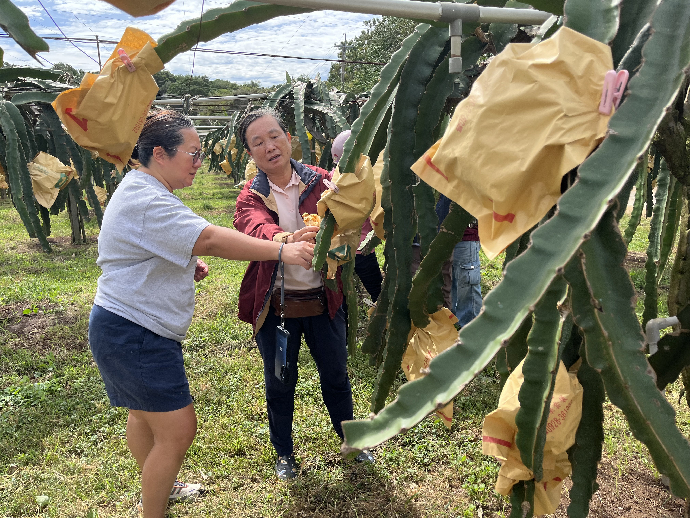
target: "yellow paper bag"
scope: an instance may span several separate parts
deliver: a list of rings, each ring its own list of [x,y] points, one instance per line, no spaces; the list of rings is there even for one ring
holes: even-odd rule
[[[48,209],[53,205],[61,189],[63,189],[76,174],[74,168],[63,164],[56,157],[44,152],[40,152],[33,161],[27,164],[31,179],[34,195],[39,204]]]
[[[300,141],[297,136],[291,136],[291,158],[297,161],[302,161],[302,150]]]
[[[582,388],[577,379],[576,373],[569,373],[560,361],[546,427],[547,431],[543,459],[543,479],[535,483],[535,515],[549,514],[554,513],[560,501],[560,496],[563,480],[572,473],[567,451],[575,442],[575,436],[582,412]],[[519,451],[515,443],[516,428],[515,417],[520,407],[518,395],[524,380],[522,370],[524,359],[510,375],[502,391],[497,409],[485,417],[482,434],[482,448],[484,454],[494,456],[502,463],[495,489],[499,494],[508,495],[517,481],[534,479],[534,475],[522,462]]]
[[[326,261],[328,265],[327,278],[332,279],[336,278],[337,267],[355,259],[356,252],[360,242],[361,229],[350,229],[338,234],[334,235],[331,240],[330,248],[327,254]]]
[[[104,0],[112,5],[125,12],[135,17],[147,16],[155,14],[172,4],[176,0]]]
[[[382,240],[385,238],[383,223],[384,221],[384,212],[381,204],[382,194],[381,174],[384,166],[383,156],[385,151],[381,151],[375,164],[372,169],[374,179],[375,191],[375,198],[374,207],[370,215],[369,219],[377,237]]]
[[[86,74],[79,88],[62,92],[52,104],[71,137],[82,147],[99,153],[100,157],[115,165],[120,173],[129,159],[142,129],[148,111],[159,89],[151,75],[163,69],[164,65],[154,50],[156,42],[143,31],[129,27],[99,75]],[[136,72],[131,72],[124,66],[117,52],[118,48],[123,48],[136,68]]]
[[[224,160],[224,161],[220,163],[220,165],[223,170],[226,174],[228,176],[232,175],[232,165],[226,160]]]
[[[325,190],[317,204],[318,214],[323,218],[328,208],[336,219],[336,228],[333,234],[342,233],[356,228],[358,232],[371,212],[374,202],[374,181],[372,167],[368,156],[361,155],[354,173],[341,174],[337,167],[332,179],[335,189]]]
[[[443,137],[412,166],[412,170],[424,181],[459,204],[477,218],[480,241],[488,257],[493,260],[505,247],[543,218],[559,197],[562,176],[585,160],[605,136],[609,117],[598,112],[606,72],[613,68],[610,47],[563,26],[554,36],[537,44],[509,44],[504,51],[494,58],[474,84],[468,97],[459,104]]]
[[[6,189],[10,188],[6,180],[7,179],[5,170],[4,169],[0,163],[0,189]]]
[[[98,186],[94,186],[93,188],[95,192],[100,205],[104,207],[107,200],[107,191],[104,189]]]
[[[250,159],[247,164],[245,168],[245,182],[251,182],[258,172],[258,170],[256,164],[253,159]]]
[[[408,345],[402,360],[402,368],[408,380],[412,381],[425,375],[424,370],[428,368],[430,362],[434,357],[454,344],[458,337],[458,332],[454,325],[458,320],[448,308],[444,308],[430,315],[430,322],[424,329],[419,329],[412,325],[408,338]],[[452,426],[453,406],[452,401],[436,412],[448,428]]]

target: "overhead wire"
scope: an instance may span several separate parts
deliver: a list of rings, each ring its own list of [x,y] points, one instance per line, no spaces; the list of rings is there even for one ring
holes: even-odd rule
[[[77,16],[74,12],[70,13],[83,25],[91,32],[95,34],[95,32],[89,27],[78,17]]]
[[[45,61],[50,64],[50,65],[54,67],[55,65],[50,61],[44,57],[39,55],[40,54],[36,54],[37,58],[43,59]],[[39,62],[40,64],[40,61]]]
[[[253,56],[258,57],[267,57],[288,59],[292,59],[316,61],[333,62],[349,64],[385,65],[387,62],[379,62],[335,59],[293,56],[287,55],[280,55],[263,53],[239,51],[235,51],[212,49],[197,48],[197,52],[204,52],[225,54]]]
[[[203,17],[203,13],[205,0],[202,0],[200,17],[199,22],[199,30],[198,34],[197,43],[194,48],[198,47],[202,27]],[[194,50],[193,54],[193,58],[191,71],[190,75],[193,76],[195,63],[196,50]]]
[[[48,11],[41,1],[42,0],[37,0],[38,2],[49,17],[53,22],[57,28],[64,37],[67,38],[66,34],[64,32],[60,27],[52,16]],[[74,47],[88,57],[98,65],[98,61],[97,61],[83,50],[77,46],[77,45],[70,41]]]
[[[253,57],[265,57],[302,60],[355,64],[385,65],[385,62],[362,61],[356,60],[347,60],[327,58],[311,57],[262,53],[243,51],[236,51],[200,48],[196,46],[192,49],[198,52],[248,56]],[[86,43],[97,43],[96,38],[80,37],[81,38],[50,36],[40,36],[42,39]],[[98,39],[99,44],[118,44],[117,40]],[[8,33],[0,34],[0,38],[11,38]]]
[[[278,51],[279,52],[281,52],[289,43],[293,37],[294,37],[304,24],[308,18],[308,13],[307,13],[301,23],[292,35],[288,39]],[[263,71],[265,72],[268,68],[273,62],[275,58],[271,59],[266,66]]]

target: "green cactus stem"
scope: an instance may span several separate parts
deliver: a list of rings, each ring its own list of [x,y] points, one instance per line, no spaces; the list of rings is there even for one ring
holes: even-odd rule
[[[311,164],[311,151],[307,131],[305,127],[304,116],[304,106],[305,84],[300,82],[293,84],[294,109],[296,133],[300,143],[302,151],[302,162],[306,164]]]
[[[500,386],[503,387],[510,374],[526,356],[528,348],[527,339],[533,324],[533,316],[531,312],[523,321],[517,330],[510,338],[499,350],[496,355],[496,367],[499,373],[501,380]]]
[[[550,401],[560,360],[558,342],[562,322],[558,306],[566,295],[567,283],[558,275],[535,308],[533,325],[527,339],[528,352],[523,365],[524,381],[520,389],[518,398],[520,406],[515,418],[517,430],[515,441],[520,451],[523,464],[532,471],[537,482],[541,482],[543,470],[542,466],[544,442],[546,437],[546,419],[549,413]]]
[[[429,315],[439,309],[437,304],[442,304],[441,287],[441,269],[443,264],[450,256],[456,244],[461,241],[465,230],[472,219],[471,215],[456,203],[452,203],[450,210],[443,223],[438,234],[434,239],[429,251],[421,262],[420,267],[412,282],[412,286],[409,296],[409,306],[411,318],[417,328],[424,328],[429,322]],[[429,296],[436,292],[436,304],[432,305],[429,302]]]
[[[656,129],[679,90],[684,77],[684,71],[690,64],[690,4],[682,0],[666,0],[659,4],[651,21],[651,33],[644,47],[642,64],[629,83],[628,95],[609,121],[610,134],[579,168],[579,180],[560,198],[556,215],[532,233],[532,244],[526,251],[508,264],[504,279],[485,297],[483,312],[460,331],[458,345],[446,350],[431,361],[428,374],[420,379],[402,386],[397,399],[371,420],[343,423],[346,441],[342,449],[371,447],[416,424],[437,406],[447,403],[492,359],[503,341],[509,339],[527,315],[530,307],[540,299],[553,278],[565,265],[608,208],[608,203],[625,184],[637,163],[637,159],[649,145]]]
[[[52,251],[45,234],[43,226],[39,218],[27,163],[26,153],[22,145],[22,136],[26,136],[26,127],[23,119],[16,106],[8,101],[0,101],[0,122],[6,142],[6,159],[13,199],[21,218],[31,237],[37,237],[44,252],[48,253]]]
[[[354,282],[354,269],[355,263],[354,259],[343,265],[342,272],[342,281],[347,304],[348,316],[347,342],[348,352],[350,356],[354,355],[356,351],[356,343],[358,324],[358,305],[357,294]]]
[[[659,472],[669,477],[672,492],[678,497],[690,498],[690,444],[677,427],[675,421],[675,412],[657,388],[649,364],[643,351],[644,337],[631,302],[636,295],[627,273],[622,265],[626,250],[611,213],[607,212],[590,239],[582,244],[584,270],[591,295],[599,306],[590,310],[594,314],[594,333],[585,330],[585,342],[587,349],[587,357],[593,367],[600,371],[610,400],[624,412],[635,437],[646,445]],[[596,349],[597,360],[592,359]]]
[[[647,186],[645,191],[646,195],[646,211],[645,216],[648,218],[652,217],[654,205],[654,190],[653,186],[659,174],[662,155],[659,153],[650,151],[650,155],[653,155],[653,167],[647,176]]]
[[[360,115],[351,127],[353,136],[346,141],[340,163],[340,172],[354,172],[360,155],[367,154],[381,122],[385,116],[395,96],[401,72],[411,50],[430,26],[422,24],[409,36],[404,40],[399,50],[395,52],[381,72],[381,78],[373,89],[369,98],[360,111]]]
[[[49,104],[53,102],[57,97],[58,93],[52,92],[36,91],[31,92],[21,92],[13,95],[12,99],[12,103],[18,106],[23,104],[37,102],[45,103]]]
[[[564,25],[596,40],[607,44],[613,40],[618,30],[619,22],[619,0],[566,0],[564,7],[565,20]]]
[[[653,212],[650,224],[650,230],[648,239],[647,258],[645,265],[645,293],[644,308],[642,320],[642,325],[645,326],[648,321],[658,316],[658,306],[657,273],[658,269],[657,264],[659,259],[660,249],[660,239],[668,194],[669,188],[670,173],[664,160],[661,160],[659,172],[657,179],[656,192],[656,202],[653,208]]]
[[[96,162],[91,156],[91,152],[87,150],[83,150],[82,152],[84,167],[81,183],[85,186],[85,191],[90,204],[93,208],[100,229],[102,224],[103,214],[102,208],[94,189],[94,185],[96,182],[96,171],[98,168]]]
[[[416,223],[413,212],[414,200],[412,188],[417,179],[410,168],[414,161],[414,133],[408,130],[416,124],[419,104],[439,57],[443,52],[448,35],[444,29],[425,27],[421,25],[415,30],[423,32],[416,45],[411,49],[408,60],[400,75],[400,83],[394,104],[389,131],[389,145],[390,211],[390,225],[386,230],[387,241],[392,241],[393,258],[387,257],[386,275],[390,275],[392,267],[396,268],[395,283],[389,286],[390,305],[388,311],[389,328],[383,362],[372,399],[372,411],[377,413],[383,406],[399,370],[408,339],[411,323],[408,306],[411,286],[412,241],[416,231]]]
[[[526,481],[519,481],[514,485],[510,496],[511,508],[511,512],[508,518],[533,518],[534,514],[534,500],[535,484],[533,479]]]
[[[24,200],[22,184],[19,177],[19,165],[24,159],[19,149],[19,140],[12,119],[7,111],[5,103],[3,101],[0,105],[0,126],[4,135],[3,146],[4,154],[3,159],[8,181],[11,191],[12,200],[30,237],[37,237]]]
[[[569,518],[586,518],[589,514],[589,509],[592,496],[598,490],[597,477],[598,464],[601,459],[604,436],[603,424],[604,420],[603,406],[605,399],[605,390],[600,374],[584,361],[578,369],[578,380],[583,388],[582,416],[576,434],[575,443],[569,452],[572,469],[571,479],[573,483],[569,493],[570,501],[567,512]]]
[[[9,0],[0,0],[0,27],[8,33],[16,42],[24,50],[35,59],[40,62],[36,56],[36,52],[49,52],[49,45],[41,38],[36,35],[30,27],[28,18],[24,12],[17,7]]]
[[[614,66],[618,66],[628,52],[651,17],[654,10],[657,4],[657,0],[627,0],[619,3],[620,13],[620,25],[615,37],[611,44]],[[622,66],[631,72],[637,67],[632,67]]]
[[[319,230],[316,236],[313,263],[313,267],[317,272],[321,269],[326,259],[336,222],[334,217],[331,212],[327,210],[323,219]]]
[[[411,49],[429,26],[425,24],[422,29],[419,28],[404,40],[402,46],[391,58],[389,62],[382,70],[380,80],[372,91],[369,99],[362,108],[359,116],[352,127],[353,138],[349,138],[344,145],[344,150],[339,163],[341,173],[354,172],[357,162],[362,154],[367,154],[381,122],[385,117],[397,90],[397,84],[403,65],[406,61]],[[327,223],[325,217],[321,224],[322,239],[318,240],[314,252],[314,259],[313,264],[315,269],[320,269],[325,259],[332,236],[332,230],[327,233],[326,228]]]
[[[673,186],[671,189],[671,196],[667,206],[661,238],[661,243],[656,280],[656,285],[658,287],[669,259],[677,233],[681,215],[683,202],[683,185],[672,176],[671,178]]]
[[[395,270],[391,269],[391,273],[384,276],[381,292],[377,300],[375,310],[370,318],[365,337],[361,348],[362,352],[371,356],[371,363],[378,366],[385,344],[385,334],[387,327],[387,318],[390,301],[389,295],[391,282],[391,278],[395,276]],[[381,182],[383,189],[381,204],[384,209],[384,230],[386,222],[385,208],[390,208],[390,181],[388,172],[389,170],[389,147],[386,145],[382,159],[384,164],[381,176]],[[393,257],[392,244],[392,240],[387,240],[384,247],[384,257]],[[384,265],[384,271],[388,271],[387,261]]]
[[[155,49],[162,62],[167,63],[179,54],[188,51],[200,42],[206,42],[214,39],[223,34],[235,31],[277,17],[310,12],[309,9],[263,4],[250,1],[240,0],[232,3],[227,7],[210,10],[204,13],[202,18],[190,20],[181,23],[174,31],[159,38],[158,45]]]
[[[636,185],[635,200],[629,221],[624,234],[624,241],[627,247],[634,236],[641,219],[646,199],[647,179],[647,169],[646,160],[642,160],[638,165],[638,179]]]

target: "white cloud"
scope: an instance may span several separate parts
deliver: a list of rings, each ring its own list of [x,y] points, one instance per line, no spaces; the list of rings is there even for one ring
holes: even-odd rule
[[[200,44],[200,48],[321,58],[337,58],[337,50],[334,45],[342,41],[344,32],[351,38],[359,34],[364,27],[363,21],[373,17],[368,15],[329,11],[320,11],[276,18],[240,30]],[[45,6],[67,36],[92,38],[97,34],[101,40],[118,40],[128,25],[143,29],[155,39],[175,30],[181,21],[198,18],[203,0],[178,0],[165,10],[153,16],[134,18],[103,1],[63,0],[42,0]],[[312,77],[319,72],[325,79],[331,66],[329,62],[221,54],[185,52],[166,64],[166,69],[177,74],[190,74],[194,60],[194,74],[240,82],[255,80],[267,85],[284,82],[286,69],[292,75],[308,74]],[[53,63],[66,61],[79,69],[94,70],[98,65],[68,42],[49,40],[50,52],[40,54]],[[35,0],[15,0],[16,5],[25,11],[35,32],[44,36],[61,36],[59,31],[41,8],[35,6]],[[35,62],[10,39],[2,39],[0,45],[5,51],[5,59],[11,63],[24,66],[37,66]],[[229,0],[204,0],[204,11],[229,5]],[[75,43],[96,61],[97,51],[95,43]],[[114,49],[114,44],[100,44],[101,57],[104,61]]]

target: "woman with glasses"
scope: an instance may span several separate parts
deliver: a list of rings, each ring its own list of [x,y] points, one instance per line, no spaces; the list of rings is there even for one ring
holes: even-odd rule
[[[129,408],[126,432],[128,446],[142,473],[142,500],[138,507],[146,518],[163,518],[168,501],[197,497],[202,487],[197,484],[186,484],[176,480],[182,461],[196,433],[196,417],[184,368],[181,345],[192,319],[195,293],[194,280],[199,281],[207,275],[209,269],[196,255],[207,255],[236,260],[275,261],[281,258],[285,263],[311,268],[313,244],[302,242],[286,244],[254,238],[231,229],[213,225],[191,211],[173,194],[174,190],[191,186],[203,159],[199,137],[189,118],[173,111],[149,112],[133,155],[140,165],[127,173],[112,197],[105,212],[99,239],[97,263],[102,270],[89,323],[89,342],[112,405]]]

